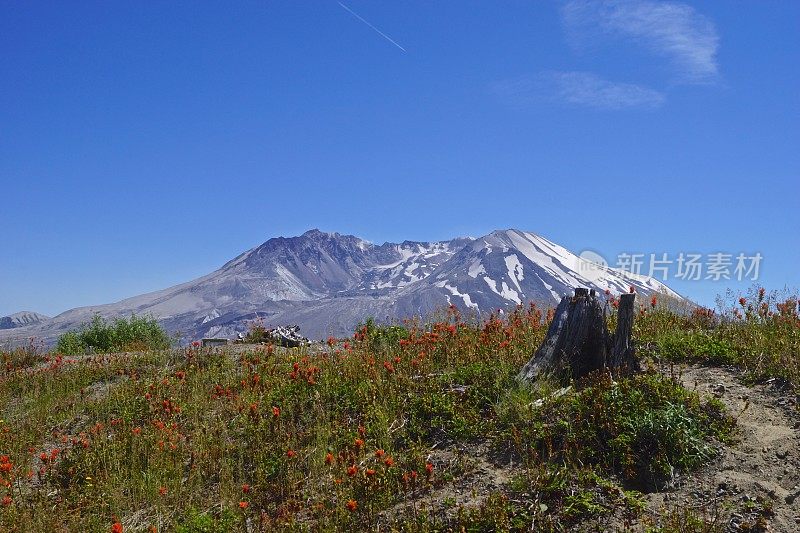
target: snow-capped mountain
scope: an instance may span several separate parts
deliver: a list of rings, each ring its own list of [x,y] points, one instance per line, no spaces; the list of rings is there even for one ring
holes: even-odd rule
[[[634,286],[640,295],[664,294],[677,298],[681,297],[656,279],[590,264],[566,249],[536,234],[514,230],[500,230],[479,238],[457,238],[450,241],[387,243],[378,246],[354,236],[311,230],[297,237],[275,237],[231,260],[216,271],[188,283],[110,304],[73,309],[48,320],[0,332],[0,340],[36,336],[49,340],[88,321],[95,312],[107,317],[147,314],[157,317],[169,332],[181,332],[187,340],[208,336],[232,336],[258,317],[267,325],[300,324],[302,333],[314,338],[349,334],[356,324],[370,316],[383,320],[427,315],[451,303],[470,313],[478,315],[534,301],[543,306],[555,305],[563,295],[580,286],[621,293]]]

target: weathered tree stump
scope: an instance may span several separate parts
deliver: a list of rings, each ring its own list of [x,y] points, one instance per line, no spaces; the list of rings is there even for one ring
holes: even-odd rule
[[[634,371],[639,369],[631,340],[635,294],[625,294],[620,297],[618,321],[616,333],[611,336],[606,325],[604,309],[593,290],[577,288],[573,297],[565,296],[559,304],[544,341],[518,375],[518,380],[530,382],[545,374],[577,380],[599,369],[608,368],[615,375]]]

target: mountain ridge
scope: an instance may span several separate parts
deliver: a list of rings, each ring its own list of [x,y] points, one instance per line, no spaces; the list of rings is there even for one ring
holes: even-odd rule
[[[52,318],[0,332],[0,339],[35,336],[51,342],[65,331],[81,326],[96,313],[108,318],[142,313],[156,317],[170,333],[180,333],[189,340],[205,336],[232,336],[246,329],[251,320],[260,319],[268,325],[299,324],[305,334],[313,338],[348,335],[357,323],[370,316],[382,321],[427,315],[450,304],[477,315],[533,301],[544,306],[555,305],[562,296],[579,285],[620,294],[632,286],[642,295],[665,294],[678,299],[682,297],[655,279],[602,266],[586,270],[587,263],[567,249],[534,233],[511,229],[494,231],[479,238],[459,237],[450,240],[387,242],[377,245],[355,236],[313,229],[295,237],[273,237],[235,257],[214,271],[191,281],[108,304],[71,309]]]

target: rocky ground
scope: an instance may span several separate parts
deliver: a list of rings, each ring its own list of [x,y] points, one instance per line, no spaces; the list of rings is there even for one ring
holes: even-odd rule
[[[673,486],[664,491],[647,495],[649,519],[655,521],[664,509],[682,506],[694,509],[712,519],[729,531],[766,531],[787,532],[800,531],[800,412],[797,405],[798,398],[777,380],[751,386],[744,385],[738,372],[724,368],[690,367],[678,372],[677,376],[687,388],[718,397],[736,418],[738,427],[737,443],[720,447],[720,457],[700,471],[675,480]]]

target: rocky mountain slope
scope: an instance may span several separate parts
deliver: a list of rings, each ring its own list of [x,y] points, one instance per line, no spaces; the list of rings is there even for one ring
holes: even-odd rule
[[[0,317],[0,329],[10,329],[37,324],[48,320],[51,318],[39,313],[28,311],[22,311],[8,316]]]
[[[0,342],[34,336],[50,341],[66,330],[80,326],[97,313],[105,317],[147,314],[155,316],[171,333],[180,332],[186,340],[207,336],[231,336],[246,329],[251,320],[260,319],[267,325],[299,324],[303,333],[313,338],[347,334],[365,317],[387,320],[426,315],[451,304],[478,316],[532,301],[545,306],[555,305],[562,296],[578,285],[614,293],[627,292],[631,285],[644,297],[656,293],[681,298],[658,280],[605,267],[587,269],[585,260],[553,242],[533,233],[510,229],[495,231],[480,238],[458,238],[447,241],[373,244],[354,236],[311,230],[299,236],[274,238],[240,255],[208,275],[174,287],[109,304],[74,309],[47,320],[0,332]]]

